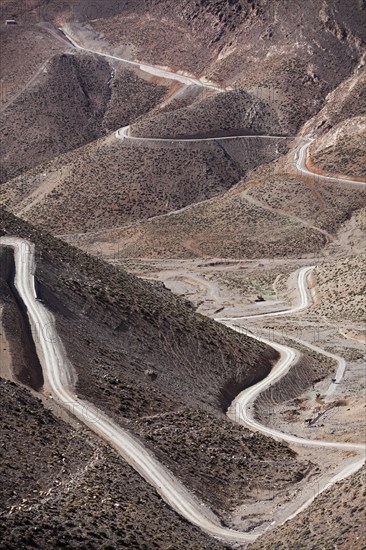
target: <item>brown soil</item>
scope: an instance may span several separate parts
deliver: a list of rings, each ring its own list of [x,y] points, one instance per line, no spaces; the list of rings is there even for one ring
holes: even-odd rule
[[[60,154],[77,148],[111,131],[128,124],[157,104],[166,92],[166,88],[147,82],[128,70],[113,71],[112,66],[101,56],[76,53],[53,56],[48,62],[36,81],[19,96],[0,116],[2,123],[1,145],[3,152],[1,171],[1,182],[6,181]]]
[[[300,448],[297,454],[282,444],[242,428],[228,420],[224,413],[237,392],[267,375],[278,355],[273,349],[195,313],[196,308],[214,316],[216,311],[257,312],[284,307],[294,301],[294,277],[286,274],[309,262],[316,264],[316,305],[295,317],[255,321],[253,330],[281,330],[314,342],[347,360],[346,374],[329,401],[322,398],[334,368],[333,362],[296,344],[303,355],[300,364],[258,400],[257,413],[276,428],[333,440],[361,440],[364,434],[364,375],[360,340],[363,272],[365,193],[358,187],[318,179],[318,170],[364,178],[365,71],[363,65],[365,36],[363,3],[358,0],[319,2],[252,0],[152,0],[128,2],[109,0],[30,0],[22,3],[2,0],[0,38],[5,50],[1,91],[3,130],[2,199],[12,211],[42,226],[42,232],[1,210],[0,234],[23,236],[35,242],[39,293],[56,318],[56,326],[78,375],[77,394],[98,406],[135,435],[195,493],[221,515],[228,525],[250,529],[282,520],[313,487],[341,465],[344,455]],[[143,548],[211,549],[224,547],[180,519],[117,455],[55,406],[52,414],[24,388],[0,380],[3,422],[0,428],[4,485],[0,548]],[[252,548],[365,548],[364,469],[317,498],[310,508],[278,529],[266,533]],[[40,391],[43,378],[21,302],[14,289],[12,254],[2,251],[0,292],[4,342],[10,376]],[[297,133],[317,135],[310,154],[316,173],[307,178],[293,173],[293,152],[281,159],[289,143],[262,146],[256,137],[249,148],[245,141],[164,145],[117,141],[110,132],[132,122],[140,135],[183,136],[233,132]],[[66,22],[77,40],[92,48],[207,77],[231,91],[216,95],[187,91],[113,61],[71,50],[56,28]],[[113,262],[129,265],[128,257],[172,257],[170,286],[194,301],[177,298],[165,288],[151,261],[139,271],[161,281],[149,284],[64,244],[44,232],[76,234],[69,239]],[[192,272],[174,277],[174,258],[196,258]],[[303,428],[308,414],[322,417],[312,430]],[[5,26],[4,19],[16,16],[18,25]],[[264,302],[256,303],[256,294],[265,293]],[[209,263],[214,276],[204,271]],[[183,212],[164,216],[186,206]]]
[[[160,286],[141,281],[76,250],[3,213],[3,224],[8,234],[19,234],[35,242],[37,254],[37,283],[40,296],[56,316],[56,326],[78,376],[77,394],[98,406],[131,431],[141,435],[148,445],[191,489],[230,519],[230,511],[239,503],[237,475],[243,488],[250,482],[253,487],[257,487],[262,458],[283,456],[282,467],[269,463],[280,492],[302,478],[297,472],[308,470],[287,447],[259,435],[254,438],[227,419],[224,413],[238,391],[266,375],[278,354],[266,346],[239,335],[212,321],[194,313],[191,307]],[[244,445],[254,470],[232,458],[238,445]],[[220,447],[215,445],[215,466],[209,448],[219,432],[226,443]],[[171,431],[167,447],[160,435]],[[214,473],[218,476],[218,484],[206,482]],[[197,453],[203,454],[197,466]],[[226,475],[219,465],[226,464]],[[188,441],[187,432],[193,437]]]
[[[365,466],[358,473],[340,482],[320,495],[311,506],[292,520],[264,536],[259,538],[255,544],[250,545],[251,550],[260,550],[267,548],[282,550],[298,550],[300,540],[302,549],[311,550],[316,547],[329,548],[352,548],[356,550],[362,550],[366,544],[366,532],[364,520],[365,512]]]
[[[194,549],[224,549],[223,545],[206,536],[198,529],[185,522],[168,507],[145,481],[113,451],[80,427],[74,429],[61,418],[62,412],[55,408],[53,413],[28,391],[12,383],[0,379],[0,392],[2,407],[2,419],[0,433],[2,452],[1,463],[2,491],[0,505],[1,524],[0,529],[0,550],[61,547],[71,549],[88,548],[92,550],[126,548],[161,548]]]

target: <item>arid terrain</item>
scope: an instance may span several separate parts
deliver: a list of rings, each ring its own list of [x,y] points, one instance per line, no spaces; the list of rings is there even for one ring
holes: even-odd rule
[[[0,327],[1,459],[0,549],[29,548],[152,549],[364,549],[366,402],[365,354],[366,74],[365,3],[358,0],[343,1],[195,0],[27,0],[21,3],[1,0],[0,120],[2,124],[0,178]]]
[[[71,426],[57,408],[46,408],[42,402],[26,390],[10,382],[1,379],[2,427],[1,437],[3,449],[2,464],[3,471],[1,508],[2,513],[0,549],[39,547],[48,548],[60,546],[71,548],[81,548],[87,546],[93,549],[104,547],[133,548],[169,547],[170,533],[175,532],[177,544],[189,548],[225,548],[184,522],[161,501],[157,494],[112,450],[105,444],[96,440],[80,426]]]
[[[319,539],[324,548],[334,548],[334,540],[339,548],[345,547],[360,548],[365,544],[366,536],[364,522],[365,506],[364,502],[365,490],[365,466],[358,473],[335,486],[319,497],[315,503],[293,520],[280,527],[274,532],[263,537],[249,548],[261,550],[265,548],[288,549],[294,550],[298,548],[298,541],[301,540],[301,547],[305,549],[311,549],[317,546]]]

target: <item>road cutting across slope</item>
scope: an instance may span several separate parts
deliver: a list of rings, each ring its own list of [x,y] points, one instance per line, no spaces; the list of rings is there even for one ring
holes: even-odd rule
[[[337,369],[326,391],[322,395],[327,399],[331,397],[336,389],[337,385],[342,381],[346,370],[347,365],[346,360],[342,357],[335,354],[329,352],[315,345],[300,339],[293,336],[288,336],[291,340],[314,351],[331,359],[337,363]]]
[[[255,139],[261,138],[266,139],[278,140],[280,139],[287,140],[291,139],[287,136],[279,135],[263,135],[259,134],[241,135],[235,135],[219,136],[203,138],[191,138],[187,137],[175,138],[163,138],[147,137],[131,136],[129,131],[131,126],[126,126],[116,131],[116,135],[117,139],[123,140],[127,139],[129,140],[153,142],[161,142],[165,143],[178,142],[184,143],[197,142],[211,142],[221,140]]]
[[[275,439],[293,445],[303,445],[309,447],[315,447],[361,451],[366,451],[366,444],[360,443],[360,444],[345,442],[326,441],[304,438],[276,430],[268,427],[256,420],[253,416],[253,403],[260,394],[270,386],[278,381],[287,374],[296,359],[297,353],[294,349],[254,335],[249,336],[272,347],[280,353],[281,359],[264,380],[246,389],[237,396],[231,405],[228,412],[228,416],[237,422],[241,423],[252,430],[258,431]],[[243,334],[243,329],[229,322],[223,323],[233,330]]]
[[[231,322],[241,320],[269,317],[274,317],[298,313],[307,309],[312,302],[309,290],[306,282],[308,276],[316,266],[308,266],[301,269],[298,274],[297,285],[299,296],[299,303],[294,307],[272,312],[263,312],[263,313],[246,316],[230,317],[231,318],[221,317],[215,318],[216,321],[222,322],[229,321]]]
[[[65,36],[70,43],[77,49],[98,55],[110,59],[119,61],[135,67],[146,73],[163,78],[176,81],[188,86],[192,85],[213,90],[219,92],[224,91],[220,87],[211,82],[199,79],[186,75],[171,71],[161,67],[157,67],[149,64],[132,61],[124,58],[81,46],[63,27],[58,28]]]
[[[15,285],[26,307],[31,324],[34,331],[37,349],[44,373],[45,389],[77,418],[100,437],[107,441],[147,482],[154,486],[164,500],[183,517],[212,536],[228,542],[249,542],[255,540],[259,534],[241,533],[222,526],[217,516],[194,496],[163,466],[149,453],[141,443],[102,412],[89,403],[76,397],[74,392],[75,376],[55,327],[55,321],[52,315],[36,298],[34,279],[35,268],[34,245],[25,240],[13,237],[2,237],[0,241],[0,245],[13,247],[16,266]]]
[[[75,376],[55,327],[55,321],[52,315],[36,298],[34,278],[35,268],[34,245],[22,239],[13,237],[2,237],[0,241],[0,245],[13,247],[16,267],[15,285],[26,307],[30,321],[36,335],[36,347],[44,371],[45,387],[54,397],[76,417],[98,435],[109,443],[147,481],[154,486],[164,500],[183,517],[212,536],[228,542],[252,542],[262,533],[243,533],[221,526],[218,518],[205,506],[200,502],[130,434],[89,403],[76,397],[74,393]],[[290,348],[267,342],[281,352],[281,359],[267,379],[240,394],[234,404],[240,403],[240,420],[244,420],[252,428],[259,429],[268,435],[284,440],[289,440],[289,436],[264,427],[254,420],[247,411],[252,400],[266,387],[275,380],[279,379],[290,367],[295,357],[296,352]],[[346,443],[317,441],[315,445],[352,450],[364,450],[365,446]],[[291,437],[290,442],[297,444],[312,445],[313,441]]]
[[[321,490],[317,493],[313,494],[304,504],[293,513],[287,517],[285,521],[282,522],[282,524],[286,523],[291,520],[313,503],[317,496],[321,493],[329,489],[336,483],[354,474],[361,469],[365,462],[365,458],[360,458],[359,460],[353,461],[349,464],[323,485]]]
[[[36,345],[42,366],[47,390],[77,418],[100,437],[104,439],[147,481],[154,486],[163,499],[175,510],[186,519],[212,536],[228,542],[252,542],[262,533],[242,533],[222,526],[219,519],[193,495],[130,434],[124,430],[93,405],[76,397],[74,391],[76,377],[55,329],[55,322],[52,315],[36,298],[34,279],[35,266],[33,245],[21,239],[6,237],[0,240],[0,244],[13,247],[16,265],[15,285],[24,303],[37,338]],[[292,444],[358,451],[365,451],[365,445],[358,444],[315,440],[311,440],[290,435],[266,427],[253,418],[251,412],[252,403],[262,391],[285,375],[291,367],[296,357],[296,351],[291,348],[251,335],[255,339],[259,340],[278,350],[280,354],[280,360],[266,379],[241,393],[235,400],[229,410],[236,420],[242,422],[250,428],[259,431],[269,436]],[[82,47],[69,35],[63,30],[66,37],[76,48],[136,66],[141,70],[160,77],[178,81],[187,86],[193,85],[223,91],[213,84],[148,65],[130,61],[119,57]],[[300,270],[298,282],[300,297],[300,304],[291,310],[264,314],[255,317],[298,313],[308,306],[309,295],[306,283],[306,278],[312,267]],[[167,140],[151,138],[132,138],[125,127],[116,134],[119,139],[143,139],[157,141],[211,141],[217,139],[243,139],[243,136],[231,136],[184,140]],[[358,470],[364,462],[363,458],[344,468],[317,493],[318,494],[336,482]],[[311,142],[307,141],[298,151],[296,165],[302,174],[314,176],[306,167],[307,150]],[[217,319],[234,330],[243,331],[231,322],[243,318]],[[311,501],[304,502],[288,519],[292,518],[312,502],[314,496]],[[346,183],[365,184],[349,180],[316,175],[320,178],[333,179]],[[289,139],[283,136],[245,136],[246,138],[261,137],[272,139]]]
[[[256,398],[266,389],[287,374],[294,362],[297,354],[296,350],[284,345],[273,342],[249,332],[247,335],[272,347],[278,351],[282,358],[265,379],[255,385],[248,388],[239,394],[233,402],[228,412],[229,417],[251,429],[257,430],[278,440],[297,445],[303,445],[315,447],[326,447],[342,449],[351,449],[361,451],[366,451],[366,445],[343,442],[335,442],[309,439],[282,432],[268,427],[255,420],[252,415],[252,405]],[[292,308],[276,312],[242,317],[226,318],[216,318],[215,320],[224,324],[233,330],[242,333],[246,330],[235,324],[238,320],[295,314],[305,310],[311,305],[312,301],[307,282],[307,278],[315,266],[307,266],[298,271],[297,284],[299,295],[299,303]],[[334,359],[338,362],[338,366],[334,382],[331,383],[325,395],[328,397],[334,392],[335,384],[340,382],[346,369],[346,363],[344,359],[324,351],[317,347],[295,338],[293,340]]]
[[[115,135],[117,139],[124,140],[129,140],[164,143],[179,142],[183,143],[194,142],[209,142],[221,140],[231,140],[259,138],[273,140],[273,139],[294,140],[300,140],[302,143],[295,148],[294,157],[294,165],[297,173],[304,176],[310,176],[319,180],[329,180],[341,183],[355,185],[361,187],[365,187],[366,183],[348,178],[337,177],[320,174],[316,172],[310,171],[306,164],[308,156],[308,150],[314,139],[306,137],[302,138],[297,136],[269,135],[239,135],[220,136],[204,138],[163,138],[147,137],[131,136],[129,131],[130,127],[126,126],[116,131]]]
[[[315,140],[314,138],[304,137],[304,143],[298,147],[298,148],[295,152],[295,167],[298,173],[305,176],[310,176],[319,180],[328,180],[335,181],[339,183],[349,184],[356,185],[361,187],[365,187],[366,183],[349,178],[324,175],[310,170],[307,166],[308,152],[310,146]]]

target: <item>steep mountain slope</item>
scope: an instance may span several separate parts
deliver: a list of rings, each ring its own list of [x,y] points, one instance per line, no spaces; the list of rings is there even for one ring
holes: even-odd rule
[[[365,61],[362,59],[359,66],[349,78],[340,83],[338,87],[326,97],[326,101],[324,107],[313,117],[305,124],[301,131],[302,135],[312,133],[321,134],[326,132],[338,124],[351,118],[358,116],[366,115],[366,70],[364,66]]]
[[[2,15],[0,23],[0,45],[2,54],[0,60],[1,88],[0,107],[0,111],[16,97],[35,75],[51,57],[69,49],[67,44],[63,44],[54,37],[41,28],[26,24],[17,26],[3,26],[6,10],[2,5]]]
[[[358,322],[362,321],[366,305],[366,286],[365,282],[366,262],[366,254],[359,254],[359,255],[338,260],[323,264],[317,268],[316,274],[319,296],[319,302],[317,309],[320,313],[328,318],[340,320],[352,319]]]
[[[359,116],[347,119],[337,124],[330,130],[315,141],[310,148],[310,153],[311,161],[317,168],[321,168],[325,172],[336,174],[342,174],[366,178],[366,150],[365,146],[366,138],[366,117]]]
[[[271,384],[251,410],[269,426],[290,433],[331,440],[363,439],[362,311],[364,287],[365,187],[318,176],[323,171],[365,178],[366,5],[364,0],[229,0],[28,0],[24,2],[2,0],[0,7],[0,43],[6,48],[1,84],[1,201],[12,213],[0,208],[0,235],[17,235],[36,243],[36,293],[57,322],[40,328],[49,339],[59,335],[75,374],[75,394],[99,409],[134,437],[229,528],[266,532],[253,548],[364,548],[363,471],[321,495],[309,509],[272,532],[298,504],[354,454],[303,446],[293,448],[242,427],[227,417],[227,409],[240,390],[267,376],[279,356],[274,349],[196,313],[238,315],[288,307],[301,285],[293,270],[317,263],[300,295],[315,299],[311,309],[290,317],[257,317],[241,325],[297,348],[302,358],[278,384]],[[0,373],[18,384],[0,382],[4,491],[1,503],[0,548],[140,548],[212,549],[224,547],[181,520],[140,477],[78,420],[43,387],[42,355],[38,356],[26,309],[14,285],[15,266],[12,248],[0,246]],[[84,47],[201,78],[201,82],[188,87],[109,57],[83,52],[66,40],[68,33]],[[296,134],[312,139],[307,158],[308,173],[300,170],[303,151]],[[131,124],[129,138],[117,139],[115,129]],[[342,355],[335,375],[335,360],[322,354],[320,348]],[[148,279],[165,281],[149,283],[118,268],[122,265]],[[214,141],[173,141],[181,137],[215,137]],[[48,234],[47,230],[79,246],[78,250]],[[42,402],[55,412],[50,414],[34,396],[43,391]],[[286,135],[286,139],[266,139],[257,134]],[[230,134],[250,136],[227,141],[219,138]],[[220,85],[220,90],[201,85],[206,80]],[[159,142],[140,139],[153,136],[169,138]],[[7,17],[15,17],[17,25],[5,25]],[[191,300],[176,297],[168,287]]]
[[[350,75],[359,62],[364,51],[365,33],[363,22],[365,15],[365,4],[359,0],[353,0],[346,5],[340,0],[319,2],[311,0],[305,4],[299,0],[280,2],[265,0],[233,0],[229,3],[183,0],[173,3],[169,0],[149,0],[145,2],[129,2],[117,3],[98,0],[92,4],[77,0],[66,4],[60,0],[35,0],[22,9],[14,7],[20,18],[36,21],[51,20],[57,24],[76,21],[88,23],[84,33],[90,45],[91,27],[96,33],[94,38],[116,52],[123,51],[135,59],[205,75],[221,83],[238,86],[268,99],[278,112],[283,124],[293,133],[305,121],[322,107],[325,96]],[[75,28],[80,37],[84,34],[79,23]]]
[[[366,532],[364,520],[365,510],[365,466],[359,472],[335,485],[319,496],[309,508],[287,523],[259,539],[256,543],[249,546],[250,550],[261,550],[265,548],[280,550],[297,550],[301,540],[301,549],[310,550],[320,545],[324,548],[343,548],[350,547],[356,550],[365,549],[366,541]]]
[[[140,115],[156,105],[165,92],[165,88],[141,79],[129,70],[115,72],[113,68],[105,59],[95,55],[71,54],[61,54],[52,58],[47,64],[37,80],[16,99],[0,116],[3,129],[0,142],[2,152],[1,181],[6,181],[33,167],[62,153],[79,147],[111,131],[129,123]]]
[[[366,196],[362,190],[334,182],[328,183],[321,180],[302,179],[282,172],[283,161],[258,168],[246,182],[239,183],[235,188],[213,199],[172,215],[138,223],[134,226],[70,237],[71,241],[87,250],[117,259],[121,257],[184,258],[207,257],[233,258],[294,257],[304,254],[317,255],[326,243],[333,241],[342,223],[349,219],[353,213],[365,206]]]
[[[2,165],[2,182],[17,175],[22,171],[57,154],[77,147],[100,136],[102,121],[110,94],[108,83],[110,76],[110,66],[104,61],[91,56],[80,57],[64,54],[51,58],[42,75],[41,80],[17,99],[2,116],[1,120],[4,127],[1,140],[3,154]]]
[[[132,136],[165,138],[194,137],[201,137],[233,135],[237,132],[250,135],[282,135],[282,130],[277,120],[276,113],[269,108],[265,102],[242,91],[233,91],[213,96],[187,107],[156,115],[153,111],[150,116],[144,117],[132,125],[131,132]]]
[[[1,259],[0,268],[0,311],[2,351],[9,347],[6,343],[5,328],[11,327],[12,337],[12,353],[8,352],[7,356],[1,354],[0,367],[0,375],[11,379],[15,379],[26,386],[38,391],[43,387],[44,379],[41,365],[36,350],[31,328],[28,319],[24,315],[24,311],[20,306],[19,297],[12,282],[15,271],[15,265],[13,255],[9,249],[1,249],[0,255]]]
[[[98,7],[99,18],[91,24],[113,47],[132,44],[134,57],[156,64],[178,67],[199,74],[203,73],[213,80],[227,84],[235,83],[243,88],[256,90],[260,94],[269,92],[270,100],[277,108],[284,122],[292,132],[321,107],[325,96],[350,74],[361,58],[366,33],[363,24],[365,9],[363,2],[354,0],[346,6],[341,0],[320,2],[313,0],[305,4],[299,0],[278,3],[266,0],[221,2],[207,2],[179,1],[174,4],[174,10],[169,0],[149,0],[144,11],[139,10],[136,14],[129,12],[110,17],[107,10]]]
[[[365,134],[366,98],[366,73],[363,60],[353,74],[328,95],[324,107],[301,128],[301,135],[312,134],[317,136],[310,148],[310,165],[325,172],[330,172],[361,177],[366,177],[364,166],[366,161],[364,148]]]
[[[199,315],[164,288],[154,288],[149,284],[82,253],[51,237],[45,236],[3,211],[1,233],[22,233],[38,245],[38,267],[37,276],[41,294],[62,319],[66,340],[74,341],[73,357],[77,357],[78,343],[89,338],[99,324],[99,343],[103,342],[105,349],[98,349],[98,341],[90,341],[88,359],[80,349],[79,361],[86,366],[104,371],[111,360],[119,358],[114,367],[118,370],[136,376],[138,386],[144,378],[144,370],[153,368],[157,375],[156,386],[165,391],[177,390],[188,402],[200,403],[224,410],[231,400],[237,389],[266,374],[277,354],[270,348],[249,339],[242,338],[224,327]],[[86,318],[81,312],[93,310],[93,318]],[[88,383],[85,371],[85,389],[92,391],[92,382]],[[247,360],[243,354],[245,344],[248,350]],[[197,378],[201,378],[203,385],[197,385]],[[114,396],[108,393],[110,401],[114,403]],[[204,357],[199,353],[200,349],[205,350]],[[81,341],[76,337],[79,330]]]
[[[232,187],[246,173],[263,162],[267,162],[278,156],[281,149],[287,148],[283,141],[255,139],[243,143],[217,142],[183,144],[124,141],[108,136],[41,166],[2,186],[1,193],[2,202],[15,213],[57,234],[76,233],[113,227],[169,212],[212,197]]]
[[[151,285],[82,253],[18,220],[2,211],[1,233],[25,236],[35,243],[37,252],[37,292],[56,317],[56,327],[77,374],[77,394],[105,411],[120,424],[140,436],[156,455],[201,498],[232,522],[232,509],[245,499],[251,500],[255,491],[264,491],[261,464],[264,459],[276,490],[289,496],[293,485],[304,483],[311,470],[311,465],[298,459],[295,453],[286,446],[252,434],[231,422],[224,413],[234,397],[241,389],[266,375],[277,357],[277,352],[261,343],[240,335],[213,321],[194,313],[191,307],[159,285]],[[7,323],[9,308],[15,307],[8,301],[4,319],[6,334],[14,352],[15,329]],[[161,432],[171,431],[168,451],[160,436]],[[235,457],[238,448],[246,457],[245,462],[239,464]],[[222,444],[211,447],[219,432]],[[279,457],[283,457],[282,466],[278,466]],[[198,451],[202,458],[196,465]]]
[[[0,388],[2,419],[0,431],[0,439],[2,447],[1,473],[2,477],[0,543],[0,549],[41,547],[46,548],[65,547],[70,549],[85,548],[96,550],[103,548],[168,548],[173,531],[177,548],[189,548],[217,549],[225,547],[179,518],[139,476],[116,453],[85,430],[73,427],[66,423],[67,415],[53,406],[53,412],[43,407],[41,401],[25,389],[0,378]]]
[[[69,0],[66,2],[63,0],[28,0],[24,3],[13,2],[15,0],[2,0],[1,5],[4,17],[16,16],[19,23],[23,25],[26,23],[33,24],[42,21],[62,21],[66,19],[77,20],[81,21],[92,20],[98,17],[111,17],[123,13],[136,12],[141,8],[145,6],[145,0],[128,0],[121,2],[113,0],[96,0],[91,4],[89,0]]]

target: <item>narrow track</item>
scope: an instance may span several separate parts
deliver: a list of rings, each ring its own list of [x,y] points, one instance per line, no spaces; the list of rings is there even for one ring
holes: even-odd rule
[[[212,536],[231,543],[250,542],[255,540],[260,534],[238,532],[222,526],[219,519],[206,507],[201,504],[170,472],[151,455],[138,440],[89,403],[77,398],[74,392],[75,376],[60,339],[57,335],[53,316],[43,305],[36,300],[34,277],[35,270],[34,245],[22,239],[11,237],[2,237],[0,241],[0,245],[13,247],[16,266],[15,285],[27,309],[28,315],[38,337],[36,344],[45,379],[45,386],[55,399],[68,409],[82,422],[100,437],[107,441],[148,482],[154,486],[164,500],[183,517]],[[251,336],[279,350],[280,359],[266,379],[240,393],[230,408],[229,414],[250,428],[261,432],[270,437],[296,445],[358,451],[365,454],[366,445],[334,441],[309,440],[266,427],[253,418],[251,411],[252,403],[261,392],[288,372],[296,358],[296,350],[258,337]],[[192,85],[209,88],[219,92],[223,90],[214,84],[159,68],[131,61],[80,46],[67,32],[61,29],[67,38],[75,48],[133,65],[153,75],[175,80],[187,86]],[[299,271],[298,286],[300,297],[300,304],[290,310],[264,315],[271,316],[294,314],[304,310],[309,304],[310,297],[306,282],[307,276],[313,267],[306,267]],[[304,175],[316,175],[305,166],[308,148],[312,140],[306,139],[295,153],[295,162],[297,170]],[[347,466],[318,491],[318,494],[340,480],[357,471],[365,461],[363,456],[353,464]],[[128,135],[128,128],[122,128],[116,134],[116,138],[162,141],[211,141],[219,138],[209,138],[185,140],[166,140],[151,138],[133,138]],[[324,176],[316,174],[319,179],[334,180],[349,184],[366,185],[353,180]],[[241,330],[232,322],[243,318],[225,319],[221,318],[216,320],[239,332]],[[312,497],[286,519],[290,519],[309,505],[316,497]],[[51,339],[42,330],[43,326],[51,327],[55,336]],[[243,136],[226,136],[218,139],[243,139]],[[259,136],[270,139],[289,138],[282,136]],[[256,136],[245,136],[249,139]]]
[[[106,441],[148,482],[153,485],[164,500],[176,511],[190,522],[212,536],[231,543],[253,542],[261,533],[248,533],[235,531],[221,525],[218,517],[207,507],[201,503],[136,439],[93,405],[76,397],[74,392],[75,376],[55,327],[55,321],[52,315],[36,298],[34,275],[35,271],[34,244],[22,239],[13,237],[2,237],[0,244],[13,248],[16,266],[15,285],[26,307],[30,321],[37,336],[36,347],[42,365],[46,388],[56,400],[95,433]],[[297,353],[290,348],[260,339],[271,345],[280,352],[281,357],[276,366],[266,379],[241,393],[234,402],[231,410],[239,411],[239,420],[252,428],[272,437],[295,444],[359,451],[365,451],[366,446],[347,443],[314,441],[295,437],[267,428],[251,417],[250,408],[252,400],[270,384],[284,375],[289,370]],[[300,305],[296,307],[298,312],[308,303],[309,293],[306,284],[306,276],[311,268],[304,268],[299,275]],[[354,464],[350,470],[349,466],[337,474],[336,481],[356,471]],[[356,465],[362,466],[363,462],[359,457]],[[304,502],[298,510],[304,509]],[[47,332],[41,329],[47,326]],[[230,327],[236,330],[235,326]]]

